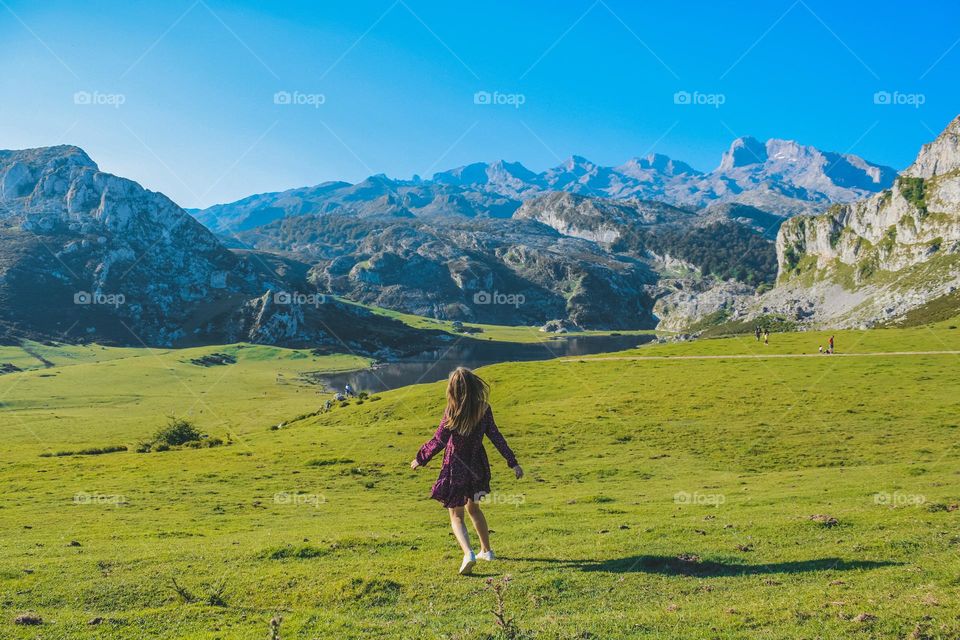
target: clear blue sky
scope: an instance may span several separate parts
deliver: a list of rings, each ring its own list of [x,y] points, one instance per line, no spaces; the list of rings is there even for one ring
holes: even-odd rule
[[[902,168],[960,109],[960,2],[856,3],[780,0],[690,3],[597,1],[471,3],[379,0],[343,2],[233,2],[178,0],[151,3],[0,0],[0,149],[71,143],[83,147],[103,169],[134,179],[190,208],[231,200],[254,193],[341,179],[356,182],[372,172],[407,178],[479,160],[508,159],[540,171],[575,153],[609,165],[655,150],[709,170],[736,135],[788,138]],[[522,94],[523,105],[473,103],[477,91]],[[323,99],[323,104],[274,104],[275,92],[299,92],[302,101]],[[724,104],[674,104],[675,92],[688,91],[695,100]],[[885,91],[904,104],[874,104],[877,91]],[[93,104],[75,104],[75,93],[86,92]]]

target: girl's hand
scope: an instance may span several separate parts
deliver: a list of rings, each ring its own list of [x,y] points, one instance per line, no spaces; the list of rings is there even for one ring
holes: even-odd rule
[[[523,469],[519,466],[521,465],[517,465],[512,468],[514,471],[517,479],[521,479],[522,478],[524,474]]]
[[[410,465],[411,469],[415,470],[421,466],[418,461],[415,459],[411,461]]]

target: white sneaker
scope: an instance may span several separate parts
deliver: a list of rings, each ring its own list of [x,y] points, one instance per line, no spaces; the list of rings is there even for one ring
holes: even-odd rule
[[[495,560],[496,556],[492,550],[489,550],[484,552],[477,554],[477,558],[481,560],[487,561],[491,561]]]
[[[476,563],[476,558],[475,554],[471,551],[470,553],[464,555],[463,561],[459,570],[459,575],[467,575],[471,574],[473,568]]]

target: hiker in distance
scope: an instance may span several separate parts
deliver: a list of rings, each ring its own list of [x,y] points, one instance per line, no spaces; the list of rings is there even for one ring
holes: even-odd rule
[[[458,367],[449,377],[447,388],[447,405],[440,423],[433,437],[422,446],[410,465],[413,470],[425,465],[440,451],[444,450],[442,466],[430,496],[448,508],[452,530],[464,554],[459,572],[462,576],[470,574],[478,558],[487,561],[496,559],[490,545],[488,525],[478,501],[490,491],[491,472],[483,441],[484,435],[490,440],[519,479],[523,477],[523,471],[506,441],[498,429],[488,402],[489,390],[488,384],[466,367]],[[469,516],[480,540],[480,553],[476,555],[472,549],[464,517],[464,510]]]

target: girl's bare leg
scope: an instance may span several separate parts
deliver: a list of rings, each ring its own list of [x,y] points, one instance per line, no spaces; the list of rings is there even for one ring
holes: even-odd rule
[[[470,554],[472,550],[471,549],[467,528],[464,521],[464,507],[449,508],[451,527],[455,536],[465,555]]]
[[[478,503],[470,499],[466,505],[466,509],[481,541],[481,552],[486,552],[490,550],[489,537],[489,529],[484,515]]]

